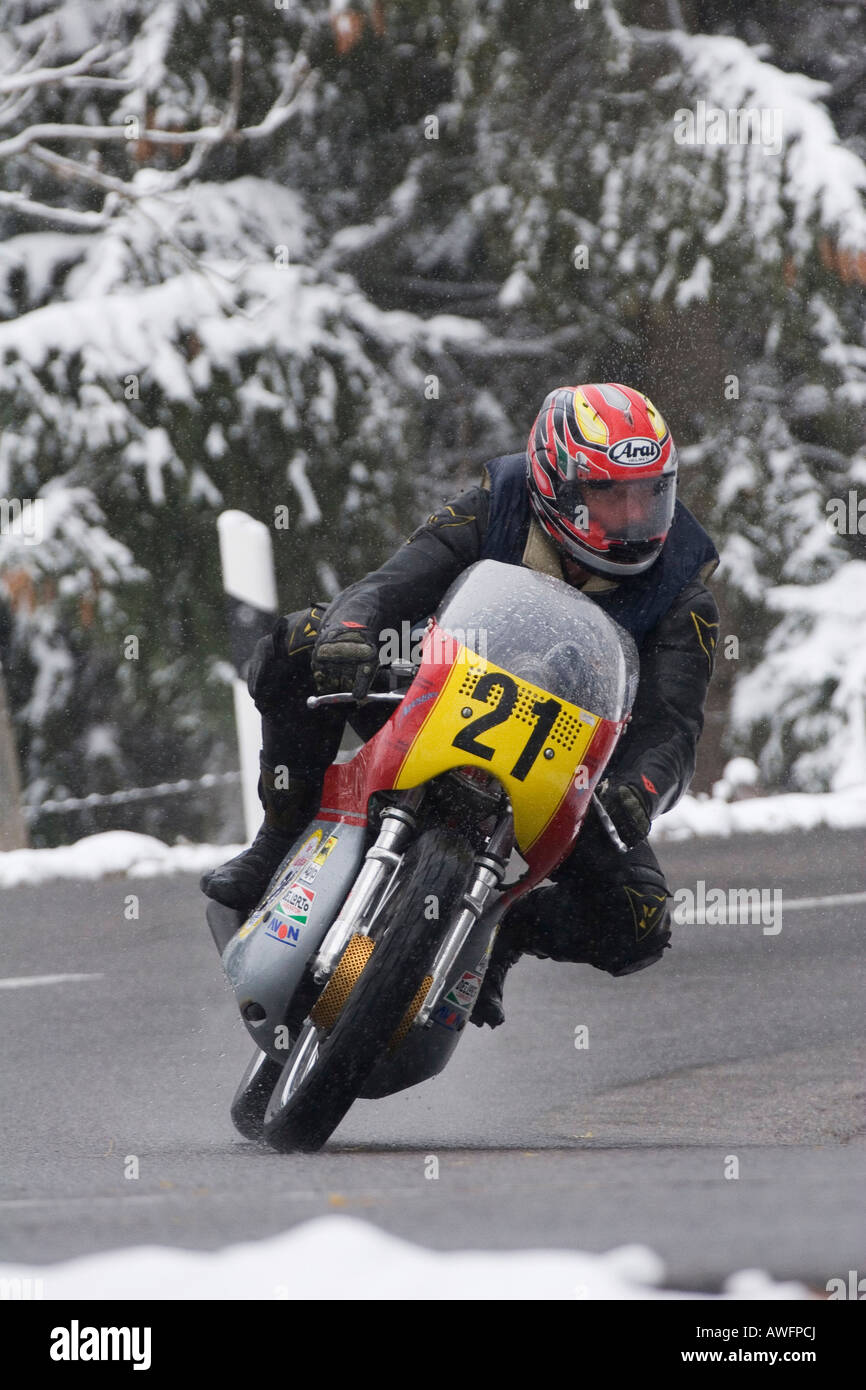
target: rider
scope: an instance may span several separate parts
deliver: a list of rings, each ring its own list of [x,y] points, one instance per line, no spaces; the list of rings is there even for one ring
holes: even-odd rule
[[[594,810],[588,814],[576,849],[551,876],[552,885],[537,888],[515,904],[503,921],[471,1021],[495,1027],[504,1020],[501,995],[506,972],[522,954],[591,964],[617,977],[659,961],[670,940],[669,889],[647,837],[653,818],[676,802],[691,781],[718,630],[718,608],[705,582],[718,564],[717,549],[691,513],[676,499],[677,451],[664,419],[645,395],[630,387],[609,383],[556,388],[545,399],[524,453],[499,457],[487,463],[481,483],[437,510],[381,567],[345,589],[333,600],[282,618],[256,648],[247,682],[263,723],[260,790],[265,821],[250,849],[201,879],[206,895],[245,911],[257,902],[292,841],[318,808],[324,774],[336,754],[346,721],[338,707],[305,708],[308,694],[345,690],[363,700],[377,671],[383,633],[428,616],[456,577],[476,560],[490,558],[555,575],[586,594],[631,634],[640,655],[640,681],[630,720],[596,792],[626,849],[617,848]]]

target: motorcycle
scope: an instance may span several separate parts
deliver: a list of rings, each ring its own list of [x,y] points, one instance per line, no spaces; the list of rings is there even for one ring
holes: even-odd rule
[[[423,630],[418,661],[390,667],[391,690],[372,690],[365,705],[381,704],[387,717],[354,755],[327,770],[319,813],[295,841],[257,907],[247,916],[215,902],[207,904],[208,922],[241,1015],[257,1047],[231,1105],[232,1122],[241,1134],[284,1152],[319,1150],[356,1100],[383,1097],[431,1078],[446,1066],[464,1030],[483,982],[499,923],[510,906],[547,877],[573,849],[595,790],[631,712],[639,663],[632,638],[589,599],[557,578],[487,559],[463,571]],[[308,706],[354,702],[350,693],[309,697]]]

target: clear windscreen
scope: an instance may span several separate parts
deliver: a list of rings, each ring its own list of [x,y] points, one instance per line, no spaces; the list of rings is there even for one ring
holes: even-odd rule
[[[619,721],[630,711],[637,688],[638,655],[632,638],[587,597],[561,580],[518,566],[485,559],[466,570],[445,594],[437,614],[437,623],[457,641],[508,672],[607,720]]]

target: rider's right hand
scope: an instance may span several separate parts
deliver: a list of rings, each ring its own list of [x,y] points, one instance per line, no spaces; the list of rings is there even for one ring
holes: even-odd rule
[[[319,694],[350,691],[356,700],[363,700],[367,695],[378,668],[378,652],[372,632],[363,626],[341,624],[337,627],[324,630],[316,640],[311,657],[311,669],[314,683]]]

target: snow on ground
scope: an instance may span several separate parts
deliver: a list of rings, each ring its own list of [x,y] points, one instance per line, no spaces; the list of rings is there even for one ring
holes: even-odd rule
[[[63,878],[92,879],[121,874],[137,877],[186,872],[201,873],[243,851],[244,845],[181,844],[170,846],[151,836],[125,831],[111,831],[87,837],[71,845],[48,849],[18,850],[0,853],[0,888],[14,888]],[[866,785],[832,793],[795,793],[771,796],[754,795],[732,802],[723,799],[730,786],[724,780],[716,785],[717,794],[711,797],[686,796],[656,822],[650,837],[655,844],[697,837],[724,837],[736,834],[774,833],[825,826],[839,830],[866,826]]]
[[[728,803],[720,798],[684,796],[680,802],[655,823],[650,838],[655,843],[697,837],[729,836],[734,834],[773,833],[795,830],[810,830],[821,824],[837,830],[866,826],[866,784],[844,791],[829,793],[794,793],[771,796],[756,796]]]
[[[222,846],[183,844],[170,846],[152,836],[125,831],[109,831],[87,837],[71,845],[54,848],[16,850],[0,854],[0,887],[10,888],[64,878],[93,879],[120,874],[143,877],[179,872],[202,872],[241,852],[245,845]]]
[[[335,1215],[314,1219],[276,1237],[204,1253],[149,1246],[96,1254],[49,1266],[0,1266],[0,1287],[8,1289],[7,1280],[35,1280],[44,1299],[275,1300],[558,1300],[589,1299],[614,1300],[706,1298],[711,1296],[659,1289],[665,1273],[661,1259],[647,1247],[631,1244],[600,1255],[558,1250],[436,1252],[409,1243],[354,1218]],[[749,1270],[730,1276],[720,1297],[749,1300],[802,1300],[812,1295],[799,1283],[776,1283],[761,1271]]]

